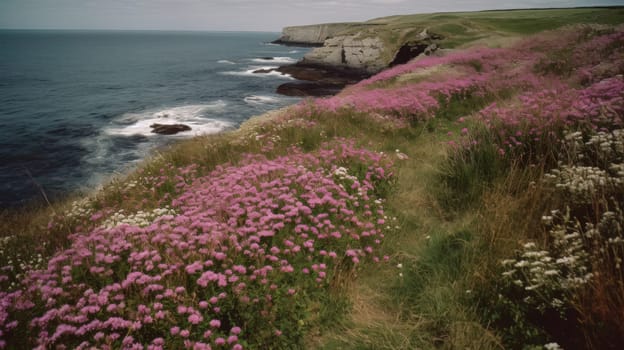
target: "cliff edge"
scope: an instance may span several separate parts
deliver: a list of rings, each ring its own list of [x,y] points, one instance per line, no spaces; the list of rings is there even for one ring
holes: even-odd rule
[[[357,25],[357,23],[328,23],[326,24],[309,25],[299,26],[292,26],[283,28],[281,37],[273,42],[277,44],[297,46],[323,46],[325,40],[335,35],[336,34],[349,28],[353,25]]]

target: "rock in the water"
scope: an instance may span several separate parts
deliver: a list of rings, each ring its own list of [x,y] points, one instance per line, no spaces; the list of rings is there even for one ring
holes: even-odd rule
[[[267,74],[272,72],[276,69],[258,69],[251,72],[254,74]]]
[[[323,96],[334,95],[347,85],[353,84],[370,76],[370,75],[363,71],[354,69],[306,64],[297,63],[297,64],[282,66],[274,70],[287,74],[298,80],[304,80],[310,83],[306,83],[296,82],[283,84],[278,87],[277,93],[289,96]]]
[[[293,77],[294,79],[308,81],[308,83],[297,82],[281,84],[277,89],[277,93],[288,96],[325,96],[334,95],[347,85],[356,83],[370,76],[367,72],[360,70],[341,67],[336,67],[297,63],[295,64],[285,65],[277,68],[259,69],[252,71],[256,74],[266,74],[276,72]]]
[[[295,64],[282,66],[275,69],[283,74],[287,74],[298,80],[302,80],[320,82],[335,84],[352,84],[369,77],[371,75],[362,70],[353,69],[342,67],[337,67],[326,65],[307,64],[301,63],[297,63]]]
[[[190,131],[191,127],[187,125],[183,124],[159,124],[155,123],[155,124],[150,125],[151,131],[153,133],[165,135],[173,135],[179,133],[179,132]]]

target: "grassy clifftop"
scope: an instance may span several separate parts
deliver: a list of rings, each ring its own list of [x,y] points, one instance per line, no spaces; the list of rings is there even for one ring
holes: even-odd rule
[[[375,38],[371,42],[381,46],[381,53],[373,52],[376,63],[368,63],[375,67],[384,67],[390,64],[403,45],[409,43],[413,44],[421,42],[428,44],[434,42],[442,49],[453,49],[481,41],[489,42],[492,46],[513,38],[546,30],[551,30],[570,24],[589,23],[610,25],[620,23],[624,17],[624,7],[606,8],[548,9],[524,10],[513,10],[405,15],[385,17],[359,23],[330,24],[332,29],[330,37],[340,37],[350,42],[345,45],[353,45],[353,41],[360,43],[367,38]],[[336,51],[339,47],[335,50],[319,51],[320,57],[315,57],[314,63],[323,63],[323,55],[327,55],[326,64],[341,64],[335,61]],[[328,32],[323,29],[325,25],[299,27],[312,36],[317,37],[319,32]],[[368,57],[362,57],[352,60],[355,62],[372,60]],[[367,50],[366,44],[354,51]],[[420,34],[426,29],[429,35],[424,37]],[[355,68],[366,68],[348,63]],[[338,45],[332,41],[331,46]],[[318,56],[313,54],[308,56]]]
[[[505,35],[532,34],[547,30],[552,30],[570,24],[589,23],[613,25],[621,23],[624,12],[624,7],[604,8],[550,9],[520,10],[508,10],[444,13],[401,15],[379,18],[359,23],[343,23],[344,29],[340,30],[337,35],[352,34],[363,31],[370,35],[382,35],[390,42],[401,40],[417,39],[416,35],[425,28],[444,36],[447,40],[445,47],[453,47],[476,40],[489,37],[493,34]]]
[[[136,172],[110,183],[98,193],[35,211],[3,214],[0,265],[0,348],[128,348],[265,349],[322,348],[326,349],[503,348],[579,348],[616,349],[623,341],[624,183],[624,28],[605,25],[579,25],[526,36],[502,47],[473,46],[434,57],[424,57],[384,71],[329,98],[309,100],[248,123],[238,131],[184,141],[146,161]]]

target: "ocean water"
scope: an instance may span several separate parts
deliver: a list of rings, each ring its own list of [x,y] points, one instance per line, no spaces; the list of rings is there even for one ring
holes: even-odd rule
[[[295,62],[304,54],[306,49],[267,44],[280,33],[218,32],[55,31],[0,31],[0,207],[13,206],[40,197],[42,191],[51,197],[78,190],[90,190],[112,175],[126,171],[156,148],[179,139],[203,133],[213,133],[236,127],[251,116],[298,102],[298,99],[275,94],[278,85],[293,78],[275,73],[253,75],[252,70]],[[154,135],[149,126],[154,123],[183,123],[192,127],[191,131],[172,136]]]

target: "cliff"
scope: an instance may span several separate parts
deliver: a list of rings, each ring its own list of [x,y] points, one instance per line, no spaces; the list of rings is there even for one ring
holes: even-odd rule
[[[402,37],[400,40],[390,41],[385,38],[381,29],[376,26],[372,28],[361,28],[354,32],[344,32],[325,40],[324,45],[313,50],[304,56],[302,63],[306,64],[325,65],[336,67],[360,70],[370,73],[376,73],[390,66],[405,63],[418,55],[431,53],[438,48],[437,40],[442,39],[439,35],[431,33],[425,28],[416,35]]]
[[[437,40],[443,37],[432,33],[422,26],[414,26],[407,29],[398,30],[387,23],[375,22],[364,22],[362,23],[337,23],[287,27],[283,29],[282,36],[273,43],[289,45],[311,46],[316,47],[307,54],[300,63],[306,65],[329,66],[335,68],[359,70],[370,74],[378,72],[389,66],[405,62],[423,53],[431,52],[438,47]]]
[[[282,31],[282,36],[273,42],[275,43],[287,45],[306,46],[322,46],[325,40],[342,31],[354,25],[354,23],[329,23],[325,24],[311,25],[285,27]]]

